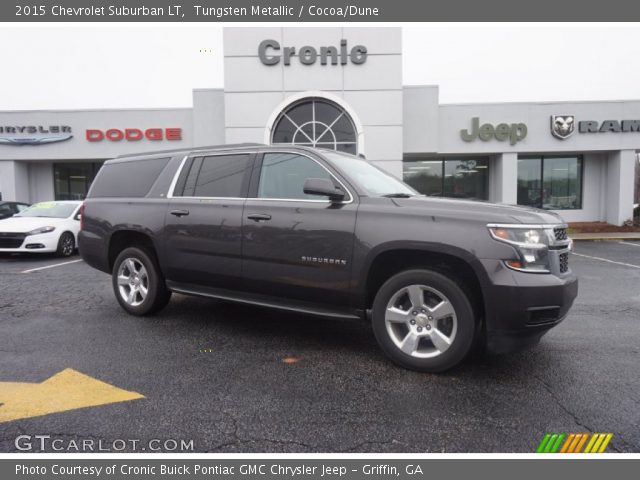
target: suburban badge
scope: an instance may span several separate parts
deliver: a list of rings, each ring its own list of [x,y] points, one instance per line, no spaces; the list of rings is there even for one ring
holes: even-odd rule
[[[323,264],[334,265],[347,266],[347,260],[329,258],[317,257],[305,256],[301,257],[303,263],[314,263]]]

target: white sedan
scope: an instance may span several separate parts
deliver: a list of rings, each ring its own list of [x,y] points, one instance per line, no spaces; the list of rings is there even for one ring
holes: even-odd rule
[[[82,202],[74,201],[54,201],[35,204],[10,218],[0,220],[0,252],[55,252],[61,256],[69,256],[74,253],[77,243],[77,236],[80,229],[80,208]]]

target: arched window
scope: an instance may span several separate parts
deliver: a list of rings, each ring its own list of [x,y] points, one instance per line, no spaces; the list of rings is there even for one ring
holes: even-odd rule
[[[356,155],[358,151],[358,141],[356,128],[352,120],[346,111],[336,104],[328,100],[320,98],[307,98],[291,105],[278,116],[272,129],[271,144],[290,144],[332,149]]]

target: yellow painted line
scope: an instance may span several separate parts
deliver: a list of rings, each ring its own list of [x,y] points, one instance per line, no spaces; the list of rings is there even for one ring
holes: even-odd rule
[[[591,453],[591,449],[596,441],[599,435],[595,433],[593,433],[584,451],[584,453]]]
[[[611,440],[613,436],[613,434],[612,433],[608,433],[605,438],[599,449],[598,453],[603,453]]]
[[[589,433],[583,433],[581,438],[573,453],[580,453],[582,449],[582,448],[586,441],[589,435],[587,434]]]
[[[81,259],[76,259],[78,260],[74,260],[55,264],[36,268],[25,270],[19,273],[25,274],[30,273],[37,271],[53,268],[57,267],[71,264],[80,262],[84,261]]]
[[[0,382],[0,423],[45,415],[77,409],[133,400],[144,398],[144,396],[136,392],[123,390],[74,370],[68,368],[39,383]]]

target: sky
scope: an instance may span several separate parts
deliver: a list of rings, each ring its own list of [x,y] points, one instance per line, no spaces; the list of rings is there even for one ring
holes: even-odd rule
[[[32,26],[24,27],[0,26],[0,43],[3,47],[2,75],[0,82],[0,110],[108,108],[168,108],[192,106],[192,88],[223,88],[224,80],[221,26],[203,25],[150,25]],[[403,84],[408,85],[440,85],[440,103],[514,102],[519,101],[567,101],[640,99],[640,25],[589,25],[559,24],[542,25],[520,24],[423,24],[403,27]]]

